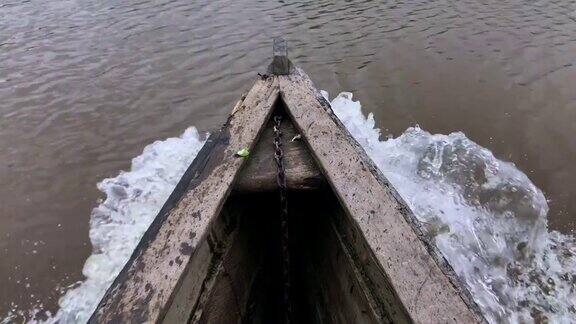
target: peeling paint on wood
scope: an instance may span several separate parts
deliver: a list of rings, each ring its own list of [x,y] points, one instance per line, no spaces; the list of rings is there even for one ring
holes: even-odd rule
[[[331,110],[330,106],[315,88],[307,75],[301,69],[290,75],[280,77],[280,94],[294,123],[302,135],[331,186],[348,215],[353,218],[377,259],[402,304],[413,321],[419,323],[439,322],[446,323],[469,323],[481,321],[481,317],[471,309],[471,301],[443,271],[450,272],[444,263],[439,265],[417,233],[408,218],[413,217],[405,204],[359,145],[345,129]]]
[[[244,147],[251,149],[270,115],[278,95],[278,77],[270,77],[263,80],[258,80],[234,114],[229,119],[219,134],[208,143],[208,147],[198,156],[177,188],[146,233],[129,261],[108,291],[90,320],[91,323],[114,322],[157,322],[162,320],[171,304],[173,296],[177,291],[194,252],[201,242],[208,239],[210,224],[219,213],[245,160],[234,155],[237,150]],[[153,289],[141,289],[148,284],[152,285]],[[182,244],[186,244],[190,247],[181,251]]]
[[[270,76],[257,81],[249,93],[236,104],[231,115],[220,132],[210,137],[144,236],[127,264],[107,292],[91,319],[91,323],[190,322],[217,322],[223,319],[236,320],[244,315],[246,301],[256,285],[254,263],[246,261],[258,259],[253,248],[231,250],[230,246],[250,246],[244,233],[239,233],[233,212],[222,208],[233,187],[239,192],[269,192],[275,189],[275,169],[272,159],[271,141],[270,116],[276,108],[276,101],[281,98],[293,123],[284,122],[285,142],[298,133],[302,135],[302,141],[287,143],[285,155],[289,188],[297,190],[327,190],[323,182],[328,182],[343,209],[335,215],[325,243],[336,242],[340,252],[331,251],[323,264],[339,268],[332,272],[324,268],[324,277],[332,276],[337,283],[325,292],[325,300],[339,299],[342,304],[353,308],[327,314],[330,318],[346,321],[362,319],[368,322],[458,322],[471,323],[484,321],[469,294],[457,280],[452,270],[438,251],[427,241],[406,204],[332,112],[329,103],[323,98],[303,71],[292,68],[292,75]],[[254,153],[247,158],[239,158],[234,154],[244,146]],[[231,312],[216,311],[220,302],[230,306]]]
[[[291,63],[288,58],[287,47],[287,43],[283,38],[278,37],[273,40],[273,60],[269,68],[269,72],[273,75],[286,75],[290,74],[291,70]]]
[[[301,140],[297,140],[291,141],[298,133],[291,121],[287,118],[281,123],[281,129],[283,136],[284,161],[287,184],[287,188],[291,190],[315,190],[321,188],[325,183],[325,179],[318,168],[307,147]],[[262,135],[250,156],[246,165],[242,171],[236,184],[235,190],[239,192],[262,192],[273,191],[277,189],[277,167],[274,160],[273,131],[272,121],[269,121]]]

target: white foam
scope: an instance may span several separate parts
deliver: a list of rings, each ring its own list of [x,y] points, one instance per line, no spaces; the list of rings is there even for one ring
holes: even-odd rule
[[[352,94],[343,92],[332,101],[333,110],[407,202],[430,236],[461,278],[465,281],[473,296],[490,322],[534,322],[537,317],[560,323],[572,322],[575,318],[574,309],[576,273],[576,243],[574,237],[547,231],[547,204],[542,192],[531,183],[527,176],[510,163],[498,160],[491,152],[473,142],[460,132],[447,135],[433,135],[417,127],[412,127],[399,137],[381,141],[372,114],[362,115],[360,103],[352,101]],[[142,155],[134,159],[130,171],[98,183],[98,188],[106,194],[106,199],[93,211],[90,222],[90,237],[95,251],[87,260],[83,271],[87,279],[67,292],[59,301],[60,309],[48,322],[79,323],[86,321],[104,293],[130,256],[137,243],[204,142],[194,128],[190,128],[180,137],[154,143],[146,147]]]
[[[342,92],[331,102],[333,110],[410,206],[418,220],[424,224],[426,231],[458,274],[465,282],[489,322],[529,323],[543,317],[555,323],[567,323],[575,321],[576,243],[574,237],[547,230],[547,202],[541,191],[513,164],[499,160],[488,150],[473,142],[460,132],[444,135],[433,135],[416,126],[408,129],[399,137],[380,141],[380,131],[376,129],[372,113],[364,118],[360,103],[352,101],[352,93]]]
[[[82,323],[86,322],[109,286],[127,261],[144,233],[204,143],[195,128],[191,126],[182,136],[155,142],[145,147],[141,155],[133,159],[130,171],[121,173],[116,177],[103,180],[98,185],[99,190],[106,194],[106,198],[92,213],[90,220],[90,238],[94,251],[84,264],[83,273],[87,279],[75,288],[68,290],[59,301],[60,308],[56,314],[48,319],[47,323]]]

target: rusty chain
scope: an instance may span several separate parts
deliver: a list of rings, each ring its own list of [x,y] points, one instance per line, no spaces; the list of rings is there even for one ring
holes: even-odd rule
[[[274,147],[275,149],[274,158],[277,168],[277,183],[279,188],[280,200],[280,218],[281,240],[282,268],[283,290],[283,301],[285,309],[285,322],[286,324],[290,323],[291,313],[290,290],[290,266],[289,243],[288,214],[286,179],[284,163],[284,157],[282,139],[282,133],[280,129],[282,118],[281,114],[274,116]]]

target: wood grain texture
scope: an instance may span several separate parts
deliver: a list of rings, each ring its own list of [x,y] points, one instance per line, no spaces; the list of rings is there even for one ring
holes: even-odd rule
[[[302,140],[292,140],[295,136],[299,134],[288,117],[281,124],[281,129],[283,136],[284,162],[288,190],[313,190],[318,189],[325,184],[325,180],[315,163],[307,147]],[[251,154],[236,183],[235,191],[242,192],[258,192],[275,191],[278,187],[276,178],[277,174],[277,168],[274,159],[274,148],[273,141],[274,137],[273,128],[273,123],[270,119],[262,135]]]
[[[362,274],[364,265],[357,263],[350,250],[333,222],[339,208],[331,204],[306,216],[313,219],[307,220],[305,228],[299,230],[305,234],[304,238],[300,233],[299,238],[305,242],[307,246],[300,251],[305,259],[304,266],[306,285],[310,287],[310,291],[307,295],[309,305],[315,310],[310,313],[317,314],[314,323],[390,323],[388,313],[382,310],[376,302],[371,290],[367,287],[368,283]],[[389,293],[389,291],[382,291],[382,293]],[[363,268],[358,268],[358,264]]]
[[[197,157],[184,178],[188,183],[180,182],[177,188],[146,233],[130,259],[104,297],[90,320],[93,323],[137,323],[162,321],[171,304],[173,297],[178,291],[192,257],[209,237],[211,224],[219,214],[245,159],[234,155],[239,150],[245,147],[252,149],[256,141],[271,113],[277,99],[279,90],[277,77],[269,77],[256,82],[242,103],[238,105],[219,134],[209,142],[209,148]],[[202,267],[196,275],[200,280],[207,275],[208,267]],[[188,300],[196,301],[198,296],[188,296]],[[189,289],[194,294],[199,294],[199,289]]]
[[[471,323],[483,320],[474,309],[474,304],[464,293],[439,255],[433,256],[434,252],[418,234],[412,223],[413,216],[406,205],[360,146],[346,130],[333,113],[328,102],[320,95],[306,74],[299,69],[292,74],[279,77],[281,96],[294,123],[310,148],[313,155],[345,210],[359,228],[370,247],[402,304],[412,320],[417,323]]]
[[[288,54],[287,43],[283,38],[279,37],[273,40],[273,59],[268,69],[269,73],[273,75],[286,75],[290,74],[292,65],[288,58]]]
[[[261,225],[266,223],[264,217],[269,216],[255,215],[252,208],[247,212],[244,203],[237,203],[231,207],[236,210],[243,210],[242,214],[237,217],[238,226],[237,233],[229,245],[220,263],[214,273],[214,286],[204,292],[206,296],[204,303],[195,307],[195,312],[187,323],[239,323],[246,318],[249,306],[249,296],[260,267],[265,260],[266,234]],[[166,318],[165,323],[180,323],[186,321],[171,321]]]

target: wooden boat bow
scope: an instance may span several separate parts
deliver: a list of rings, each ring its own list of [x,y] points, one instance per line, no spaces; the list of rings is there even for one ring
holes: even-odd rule
[[[221,130],[210,137],[138,245],[130,259],[106,293],[89,321],[94,323],[113,322],[192,322],[196,323],[259,322],[274,318],[274,250],[274,228],[275,171],[270,156],[270,117],[275,111],[284,114],[292,122],[286,123],[285,133],[300,134],[301,140],[288,143],[286,147],[287,174],[295,223],[291,225],[299,241],[292,243],[296,281],[295,294],[304,301],[296,307],[295,322],[363,322],[471,323],[484,321],[472,299],[444,259],[424,235],[407,205],[334,114],[329,104],[320,94],[306,74],[288,60],[286,43],[278,38],[274,43],[274,57],[267,76],[259,77],[249,92],[236,106]],[[245,147],[252,153],[246,158],[238,157],[235,152]]]

